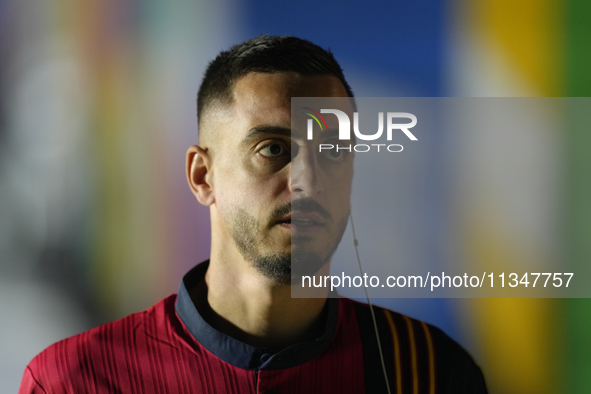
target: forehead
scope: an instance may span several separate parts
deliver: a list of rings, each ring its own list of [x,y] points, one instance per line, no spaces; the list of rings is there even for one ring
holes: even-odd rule
[[[250,73],[238,80],[235,86],[233,94],[233,112],[237,121],[247,128],[263,124],[289,128],[291,124],[291,97],[348,97],[342,82],[334,75],[304,76],[296,73],[284,72],[281,73]]]
[[[305,76],[292,72],[279,72],[277,73],[250,73],[238,80],[234,88],[234,99],[245,104],[252,103],[253,100],[258,101],[262,100],[269,104],[273,102],[284,104],[284,100],[289,105],[291,97],[347,97],[344,87],[339,79],[334,75]]]

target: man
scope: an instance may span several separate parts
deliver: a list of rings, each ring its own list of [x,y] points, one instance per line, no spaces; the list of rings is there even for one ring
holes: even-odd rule
[[[198,94],[199,146],[190,147],[187,154],[187,177],[190,188],[199,202],[210,207],[212,235],[211,260],[195,267],[184,278],[177,295],[170,296],[148,310],[99,327],[52,345],[28,364],[20,392],[307,393],[341,393],[422,392],[477,393],[486,392],[482,373],[467,353],[438,329],[381,308],[375,308],[375,328],[369,307],[343,298],[291,298],[291,284],[302,272],[321,274],[328,272],[329,261],[345,229],[349,214],[353,154],[322,156],[295,130],[291,135],[291,97],[353,97],[338,63],[329,52],[307,41],[291,37],[260,36],[223,52],[209,65]]]

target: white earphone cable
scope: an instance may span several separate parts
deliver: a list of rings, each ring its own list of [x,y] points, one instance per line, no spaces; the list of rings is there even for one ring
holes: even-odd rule
[[[383,353],[376,320],[374,311],[372,303],[368,292],[367,287],[364,287],[368,304],[372,317],[379,353],[386,385],[388,394],[391,394]],[[362,277],[365,275],[360,259],[358,248],[358,242],[355,231],[352,215],[351,212],[349,216],[353,235],[356,254],[359,267]]]

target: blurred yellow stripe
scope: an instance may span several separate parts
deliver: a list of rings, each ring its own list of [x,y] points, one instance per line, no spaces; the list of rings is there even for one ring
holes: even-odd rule
[[[407,316],[403,316],[407,326],[409,338],[409,344],[411,352],[411,359],[413,382],[413,393],[418,394],[419,384],[417,357],[416,344],[413,325],[411,320]]]
[[[394,348],[394,356],[396,383],[397,393],[402,393],[402,375],[401,368],[400,349],[399,338],[393,318],[388,310],[384,310],[385,315],[390,327],[393,338]]]
[[[484,353],[484,359],[480,360],[491,391],[507,393],[550,393],[557,387],[556,377],[561,358],[554,355],[558,327],[551,320],[555,303],[544,299],[475,299],[469,301],[474,318],[475,336]],[[508,66],[513,80],[523,81],[528,91],[523,94],[533,93],[538,96],[559,96],[563,91],[563,68],[562,43],[563,39],[562,22],[563,3],[556,0],[480,0],[463,2],[467,23],[487,50],[493,50],[502,57],[503,64]],[[536,259],[535,252],[512,244],[503,235],[503,229],[496,228],[483,217],[478,218],[477,210],[475,216],[468,215],[470,223],[466,233],[469,240],[471,260],[498,266],[521,259]],[[480,213],[488,211],[486,206],[480,206]],[[489,75],[479,75],[481,79]]]
[[[564,77],[564,57],[562,51],[563,38],[562,19],[563,3],[558,0],[481,0],[464,3],[468,6],[467,16],[472,20],[472,28],[476,30],[482,38],[493,45],[493,50],[498,50],[519,79],[526,82],[528,87],[532,88],[536,96],[559,96],[563,93]]]
[[[421,322],[425,335],[427,343],[428,348],[429,366],[429,394],[435,394],[435,368],[434,353],[434,349],[431,335],[428,327],[425,322]]]
[[[500,392],[508,394],[529,392],[538,394],[553,393],[559,384],[556,379],[560,376],[560,357],[556,357],[557,343],[561,337],[557,324],[560,320],[557,315],[556,300],[531,298],[523,299],[469,299],[470,310],[475,335],[484,355],[478,360],[483,369],[491,392]],[[519,261],[525,266],[534,266],[531,260],[536,258],[534,251],[528,250],[520,244],[512,243],[510,237],[500,228],[481,219],[479,223],[473,214],[472,218],[474,227],[466,231],[470,235],[465,238],[469,246],[470,260],[479,262],[485,266],[497,266],[500,271],[510,272],[515,269],[510,263]],[[538,263],[542,263],[542,257],[538,256]]]

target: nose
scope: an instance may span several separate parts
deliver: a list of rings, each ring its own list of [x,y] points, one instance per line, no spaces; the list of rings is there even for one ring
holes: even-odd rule
[[[318,158],[312,147],[305,146],[299,148],[296,154],[292,159],[291,164],[290,190],[292,194],[292,199],[312,197],[322,192],[322,183],[320,177],[320,169],[318,163]]]

